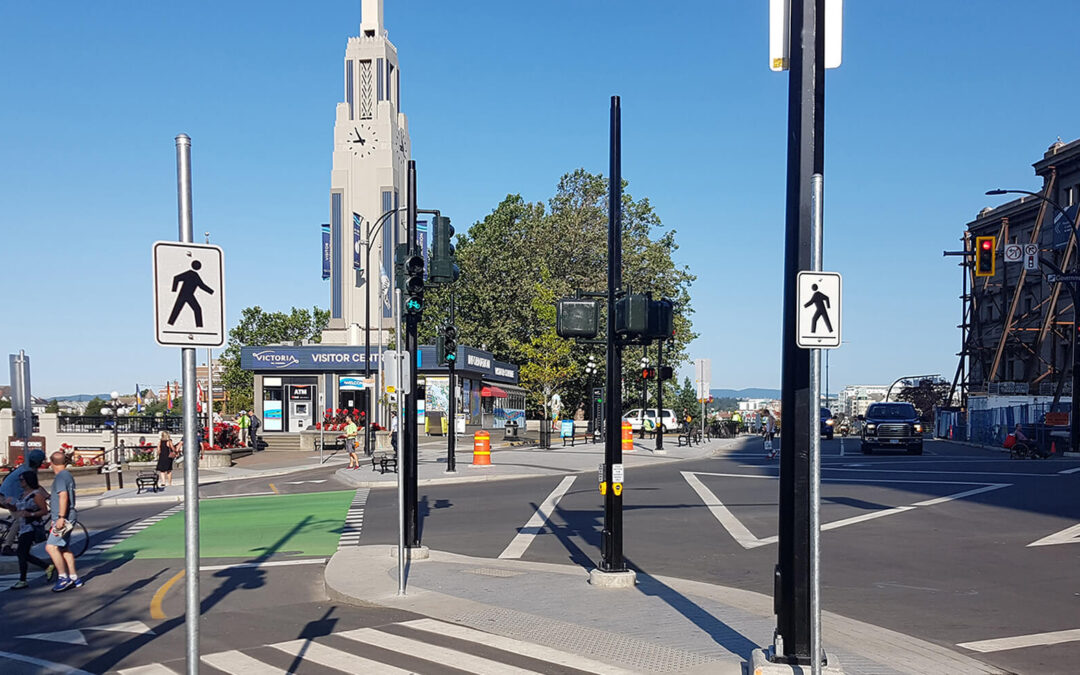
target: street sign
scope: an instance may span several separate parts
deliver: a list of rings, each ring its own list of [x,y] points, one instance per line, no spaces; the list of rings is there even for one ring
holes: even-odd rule
[[[1008,263],[1019,262],[1022,260],[1024,253],[1024,247],[1020,244],[1005,244],[1003,252],[1003,260]]]
[[[1030,271],[1037,271],[1039,268],[1039,247],[1035,244],[1028,244],[1024,246],[1024,262],[1025,270]]]
[[[804,271],[798,273],[797,288],[797,326],[796,343],[800,348],[815,349],[830,349],[839,347],[841,342],[842,298],[842,282],[840,273]]]
[[[384,369],[383,378],[383,384],[386,393],[393,394],[398,393],[406,395],[410,393],[410,381],[411,366],[407,357],[408,352],[399,352],[395,350],[388,350],[383,353],[382,360]],[[403,381],[397,383],[397,369],[400,361]]]
[[[769,62],[771,71],[784,71],[789,69],[791,36],[790,25],[790,0],[769,0]],[[836,68],[841,64],[842,50],[842,26],[843,0],[825,0],[824,34],[825,48],[824,60],[826,69]]]
[[[695,359],[695,384],[697,392],[697,399],[708,398],[711,385],[711,359]]]
[[[155,338],[160,345],[187,347],[219,347],[225,344],[225,299],[223,250],[218,246],[178,242],[161,241],[153,243],[153,267],[155,314]]]
[[[1047,277],[1048,282],[1053,283],[1073,283],[1080,282],[1080,275],[1076,274],[1048,274]]]

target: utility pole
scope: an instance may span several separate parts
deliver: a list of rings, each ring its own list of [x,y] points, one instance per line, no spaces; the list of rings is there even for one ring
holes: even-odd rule
[[[663,402],[663,393],[664,383],[662,359],[664,340],[658,340],[657,353],[657,406],[659,422],[656,433],[656,439],[655,452],[663,452],[664,415]]]
[[[456,393],[455,370],[456,359],[448,360],[449,386],[448,415],[449,419],[447,427],[448,436],[447,441],[447,473],[456,473]],[[450,295],[449,326],[455,326],[455,292],[451,286]]]
[[[791,38],[789,84],[787,198],[785,240],[782,375],[782,408],[785,420],[784,447],[780,462],[778,555],[774,581],[777,622],[774,643],[776,661],[807,666],[817,659],[812,659],[811,556],[811,434],[819,432],[810,423],[818,402],[811,398],[811,351],[797,346],[798,296],[798,272],[812,270],[812,176],[824,173],[824,0],[790,0],[790,34]]]

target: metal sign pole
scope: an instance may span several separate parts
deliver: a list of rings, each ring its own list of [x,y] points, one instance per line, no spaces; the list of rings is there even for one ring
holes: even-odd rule
[[[809,461],[810,468],[809,500],[810,554],[809,558],[810,574],[810,651],[812,675],[820,675],[822,657],[820,591],[820,483],[821,459],[820,406],[811,406]],[[812,226],[810,239],[812,255],[811,267],[815,271],[821,271],[823,266],[823,176],[816,172],[811,178],[811,198]],[[821,392],[821,349],[813,349],[811,353],[811,387],[810,400],[820,402]]]
[[[401,392],[404,376],[402,369],[402,351],[401,312],[402,294],[401,289],[395,287],[394,293],[395,297],[394,304],[395,335],[398,343],[393,364],[396,374],[395,383],[396,389],[395,394],[398,405],[397,445],[398,451],[398,504],[399,510],[398,547],[398,595],[406,595],[405,570],[405,541],[406,505],[404,475],[402,468],[401,451],[404,447],[405,438],[404,433],[404,425],[401,418],[404,398]],[[395,241],[397,237],[397,228],[395,228]]]
[[[186,651],[188,675],[198,675],[200,626],[199,551],[198,452],[196,432],[197,423],[195,405],[196,377],[195,372],[196,348],[182,348],[183,402],[184,493],[185,505],[185,565],[187,646]],[[190,137],[183,133],[176,136],[179,242],[193,243]]]

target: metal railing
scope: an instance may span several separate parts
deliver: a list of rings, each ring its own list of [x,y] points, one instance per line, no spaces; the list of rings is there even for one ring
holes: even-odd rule
[[[114,424],[117,433],[126,434],[152,434],[167,431],[171,433],[180,432],[182,428],[182,417],[178,416],[154,417],[127,417],[121,416],[115,419],[111,416],[71,416],[63,415],[58,418],[58,432],[63,433],[85,433],[108,432],[114,431]]]

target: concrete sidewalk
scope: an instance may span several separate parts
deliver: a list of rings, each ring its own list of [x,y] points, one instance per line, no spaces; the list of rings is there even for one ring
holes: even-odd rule
[[[604,444],[579,442],[564,447],[556,438],[552,448],[544,449],[534,446],[492,446],[490,466],[472,466],[472,441],[463,437],[456,450],[456,473],[447,473],[445,441],[422,443],[419,448],[418,481],[419,485],[500,480],[596,471],[604,459]],[[678,447],[675,435],[665,437],[664,453],[655,453],[655,440],[634,438],[635,451],[623,453],[623,464],[628,469],[682,460],[704,458],[739,448],[757,437],[745,435],[734,439],[715,439],[690,446]],[[361,467],[357,469],[340,468],[334,476],[349,486],[374,488],[397,486],[397,474],[392,472],[382,474],[372,469],[371,460],[361,456]]]
[[[490,633],[566,651],[610,665],[610,672],[657,673],[739,673],[755,647],[770,645],[775,624],[770,597],[753,592],[638,572],[638,585],[632,589],[601,589],[588,584],[589,571],[577,566],[497,559],[482,559],[431,550],[429,559],[408,562],[406,595],[398,596],[396,547],[382,545],[343,548],[331,558],[324,572],[328,595],[341,602],[398,608]],[[932,643],[829,613],[822,614],[825,651],[849,674],[983,674],[1003,671]]]

